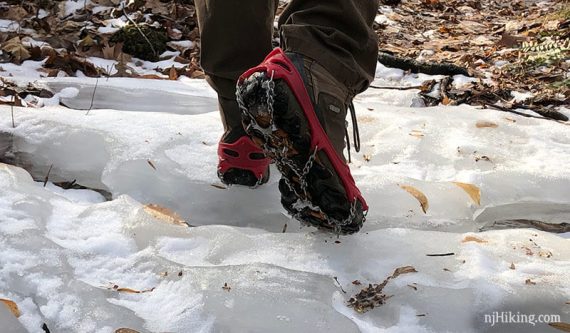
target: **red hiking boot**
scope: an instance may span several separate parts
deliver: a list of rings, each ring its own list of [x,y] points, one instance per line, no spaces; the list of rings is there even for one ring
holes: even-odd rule
[[[297,54],[286,54],[280,49],[274,49],[260,65],[249,70],[239,78],[237,88],[237,100],[243,115],[244,129],[263,150],[267,156],[273,159],[282,175],[279,187],[282,196],[281,201],[285,209],[301,222],[323,229],[342,234],[350,234],[359,231],[363,224],[368,207],[354,181],[343,155],[347,108],[352,96],[321,66]]]
[[[221,181],[227,185],[240,185],[252,187],[256,187],[267,182],[269,178],[269,165],[271,160],[265,157],[264,152],[257,146],[256,146],[248,136],[243,136],[232,143],[225,143],[221,140],[218,146],[218,155],[219,159],[218,170],[218,175]]]

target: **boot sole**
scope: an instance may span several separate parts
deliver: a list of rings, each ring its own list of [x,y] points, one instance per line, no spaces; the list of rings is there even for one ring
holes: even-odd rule
[[[302,223],[339,234],[351,234],[360,230],[365,219],[364,211],[360,201],[348,202],[344,191],[338,191],[342,186],[339,178],[334,169],[326,168],[328,156],[323,152],[311,147],[311,132],[308,128],[308,121],[302,111],[281,104],[292,95],[284,89],[289,89],[286,82],[275,80],[275,97],[273,115],[268,110],[266,88],[271,79],[265,72],[259,72],[248,77],[238,88],[244,103],[243,121],[246,132],[268,157],[272,158],[282,175],[279,185],[282,205],[288,212]]]

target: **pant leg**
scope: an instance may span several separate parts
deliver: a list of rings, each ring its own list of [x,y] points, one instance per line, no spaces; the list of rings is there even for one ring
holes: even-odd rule
[[[365,90],[374,78],[378,51],[378,38],[372,27],[379,5],[379,0],[291,0],[290,4],[282,14],[279,20],[282,47],[287,51],[299,53],[314,60],[335,76],[337,80],[344,84],[354,95]]]
[[[209,83],[218,94],[221,114],[226,134],[233,136],[227,142],[233,141],[244,133],[241,124],[241,114],[235,99],[235,87],[238,77],[248,69],[260,63],[272,49],[272,38],[275,13],[278,5],[278,0],[195,0],[199,28],[201,33],[201,65],[205,72]]]

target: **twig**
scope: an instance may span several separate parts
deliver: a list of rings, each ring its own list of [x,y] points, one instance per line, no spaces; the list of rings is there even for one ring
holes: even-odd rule
[[[566,123],[555,119],[537,116],[531,115],[521,112],[505,107],[493,104],[489,104],[483,103],[482,104],[483,109],[490,108],[501,111],[513,113],[518,115],[521,116],[529,118],[542,119],[559,122],[560,123],[564,124]]]
[[[287,223],[285,223],[282,230],[282,233],[286,233],[287,229],[287,225],[288,227]]]
[[[53,165],[54,164],[50,165],[49,169],[46,175],[44,180],[43,187],[46,187],[47,183],[49,179],[49,176],[53,166]]]
[[[346,294],[346,292],[343,288],[339,281],[338,282],[338,278],[336,276],[332,278],[336,281],[340,288],[342,292]]]
[[[426,256],[431,257],[437,257],[452,256],[456,254],[454,253],[443,253],[439,254],[426,254]]]
[[[457,75],[459,74],[469,76],[469,73],[467,69],[452,64],[444,63],[425,63],[409,58],[397,57],[387,53],[380,52],[378,56],[378,61],[387,67],[398,68],[415,73],[423,73],[431,75]]]
[[[96,92],[98,85],[98,78],[96,78],[96,81],[92,96],[91,100],[90,105],[86,113],[86,115],[88,115],[92,109],[94,102]]]
[[[11,108],[11,112],[12,126],[13,128],[17,127],[15,126],[14,113],[14,106],[12,103]]]
[[[126,14],[124,7],[123,6],[122,12],[123,10],[123,14],[127,19],[130,23],[132,23],[139,32],[147,42],[156,58],[158,55],[150,40],[148,38],[140,28],[139,25]]]
[[[406,90],[421,89],[422,86],[418,86],[400,87],[396,87],[382,86],[378,86],[370,85],[369,88],[387,90]]]

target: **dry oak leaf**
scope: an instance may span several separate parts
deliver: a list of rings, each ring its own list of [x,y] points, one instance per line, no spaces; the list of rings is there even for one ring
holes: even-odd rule
[[[18,318],[19,317],[21,316],[21,313],[16,303],[10,300],[6,299],[0,299],[0,302],[4,304],[10,311],[14,316]]]
[[[422,209],[425,214],[429,208],[429,203],[427,198],[426,195],[417,189],[411,186],[405,185],[399,185],[400,187],[409,193],[416,198],[420,204]]]
[[[559,322],[555,322],[553,323],[549,323],[548,325],[558,330],[565,332],[570,332],[570,325],[569,323]]]
[[[15,62],[20,63],[25,60],[30,58],[31,56],[30,52],[24,47],[19,37],[15,37],[1,44],[1,49],[6,52],[10,54]]]
[[[453,182],[454,184],[458,186],[465,191],[476,204],[479,205],[481,204],[481,193],[480,189],[476,186],[472,184],[457,182]]]
[[[487,241],[476,237],[474,236],[466,236],[462,241],[462,243],[472,242],[481,243],[487,243]]]
[[[120,328],[114,331],[116,332],[113,333],[140,333],[137,331],[132,329],[126,328]]]
[[[154,204],[148,204],[144,206],[144,211],[155,218],[163,222],[175,225],[183,226],[187,226],[186,221],[181,218],[178,214],[167,208]]]
[[[497,124],[489,121],[477,121],[476,126],[478,128],[497,128],[498,126]]]

